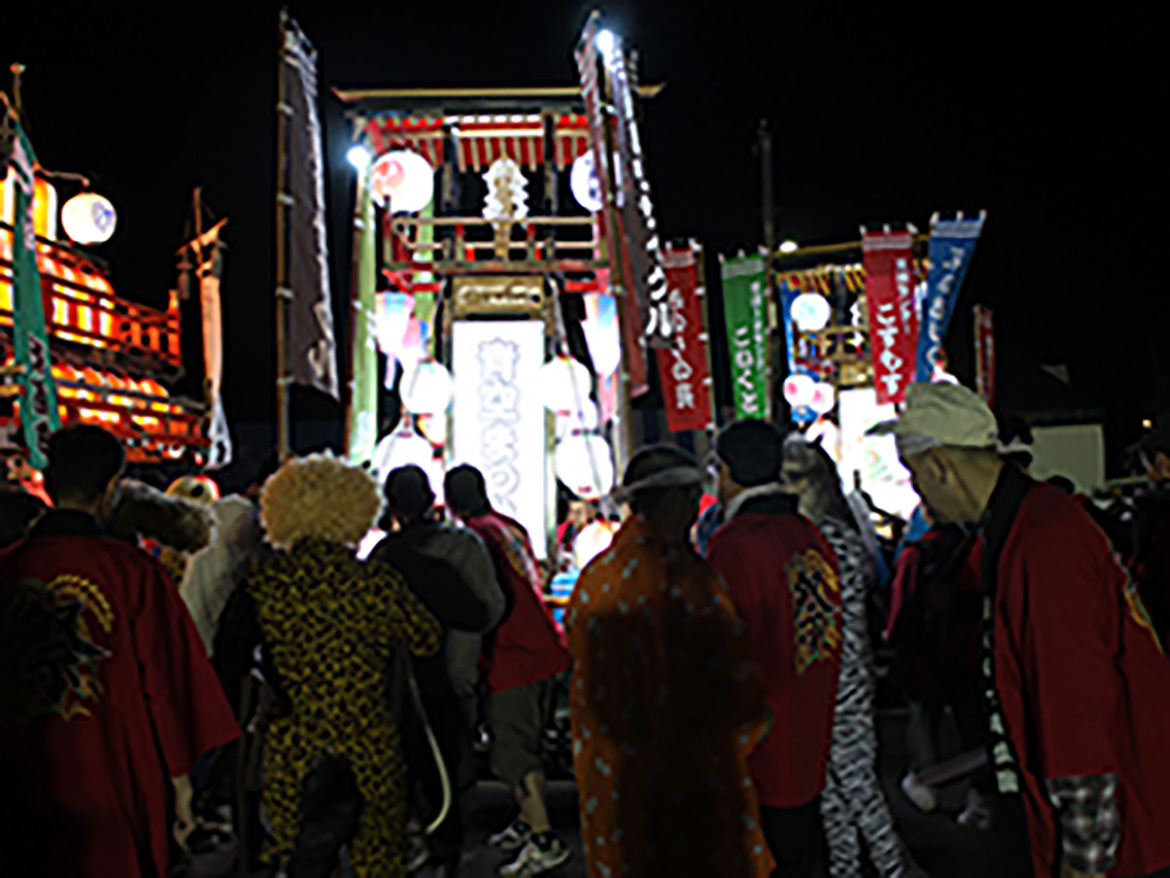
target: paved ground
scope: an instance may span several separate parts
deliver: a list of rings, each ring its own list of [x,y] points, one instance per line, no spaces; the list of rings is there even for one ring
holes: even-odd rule
[[[903,796],[898,784],[906,759],[904,712],[884,712],[880,722],[883,779],[901,834],[921,867],[933,878],[1012,878],[1012,873],[1005,863],[1007,854],[1003,840],[994,832],[984,833],[958,826],[954,819],[964,806],[967,784],[960,782],[944,790],[939,813],[922,815]],[[493,783],[482,783],[480,790],[481,806],[470,832],[460,874],[461,878],[489,878],[507,860],[506,856],[486,847],[484,840],[487,834],[504,827],[514,814],[514,807],[504,786]],[[551,874],[552,878],[584,878],[585,874],[578,824],[575,786],[569,781],[555,781],[550,784],[550,808],[554,821],[573,850],[573,858],[561,869]],[[188,878],[227,878],[230,874],[232,851],[224,850],[201,859]],[[950,746],[957,751],[952,729]],[[434,878],[428,871],[422,878]]]

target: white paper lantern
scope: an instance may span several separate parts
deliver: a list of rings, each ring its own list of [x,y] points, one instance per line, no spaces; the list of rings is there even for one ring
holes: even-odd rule
[[[430,442],[418,435],[411,426],[404,424],[379,442],[374,454],[373,463],[379,482],[383,482],[392,470],[409,465],[415,465],[429,472],[434,466],[434,450]]]
[[[432,200],[434,193],[434,169],[424,157],[410,150],[396,150],[385,153],[376,159],[370,169],[370,185],[374,199],[380,206],[388,202],[388,208],[394,212],[415,212],[423,210]]]
[[[585,401],[589,398],[591,389],[591,376],[589,370],[580,362],[564,354],[555,357],[542,366],[540,375],[541,399],[545,407],[555,412],[569,412],[580,411]]]
[[[399,392],[404,406],[413,414],[438,414],[446,411],[451,402],[453,383],[451,374],[443,364],[432,360],[428,360],[408,367],[404,370]]]
[[[595,500],[608,493],[613,487],[615,474],[613,461],[609,445],[604,438],[596,435],[577,435],[568,437],[557,444],[555,456],[555,468],[557,477],[580,498],[587,500]]]
[[[84,192],[68,200],[62,208],[61,219],[66,234],[75,242],[83,245],[103,243],[111,238],[116,226],[116,213],[109,200],[95,193]]]
[[[818,415],[826,414],[832,410],[836,403],[836,391],[834,386],[827,382],[815,382],[813,390],[813,395],[808,405]]]
[[[580,409],[574,412],[557,412],[555,426],[556,430],[555,434],[557,439],[560,440],[576,432],[592,432],[597,430],[599,425],[599,411],[597,405],[589,398],[582,401]]]
[[[831,314],[831,306],[825,297],[816,293],[804,293],[799,295],[793,300],[791,308],[791,315],[798,329],[802,331],[818,331],[827,327]]]
[[[576,158],[572,166],[570,174],[570,182],[571,190],[575,198],[582,207],[592,213],[596,213],[602,209],[600,181],[596,172],[594,157],[592,151],[586,151]]]
[[[816,381],[805,373],[791,375],[785,380],[783,389],[785,401],[794,409],[810,406],[815,394]]]

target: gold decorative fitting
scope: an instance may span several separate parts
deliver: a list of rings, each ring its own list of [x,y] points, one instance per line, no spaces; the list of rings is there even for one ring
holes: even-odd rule
[[[512,315],[539,317],[543,315],[545,304],[545,290],[543,278],[523,276],[489,276],[485,277],[458,277],[453,279],[453,316],[457,319],[491,316]]]

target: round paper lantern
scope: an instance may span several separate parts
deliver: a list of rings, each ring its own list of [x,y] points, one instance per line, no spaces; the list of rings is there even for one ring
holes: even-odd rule
[[[580,362],[563,354],[555,357],[542,366],[539,378],[541,391],[541,399],[545,407],[555,412],[570,412],[579,411],[585,400],[589,398],[591,390],[591,376],[589,370]]]
[[[402,424],[398,429],[384,437],[377,445],[373,459],[373,467],[380,482],[384,482],[390,471],[403,466],[414,465],[427,471],[433,465],[434,450],[430,442],[418,435],[410,425]]]
[[[403,403],[407,410],[413,414],[438,414],[446,411],[451,402],[453,386],[452,377],[448,369],[441,363],[428,359],[405,369],[399,391]]]
[[[832,410],[836,403],[836,393],[835,388],[831,383],[822,381],[814,383],[813,395],[807,406],[819,415],[826,414]]]
[[[558,441],[576,432],[591,432],[597,430],[599,425],[599,413],[597,405],[590,399],[586,398],[582,403],[578,411],[562,412],[556,412],[555,434]]]
[[[791,308],[791,315],[798,329],[802,331],[818,331],[826,327],[831,316],[831,306],[825,297],[816,293],[804,293],[799,295],[793,300]]]
[[[434,170],[427,160],[417,153],[407,150],[394,150],[379,157],[372,165],[370,171],[370,185],[375,201],[380,205],[386,204],[392,212],[415,212],[424,209],[432,200],[434,193]]]
[[[609,445],[604,438],[596,435],[578,435],[568,437],[557,444],[555,456],[555,469],[557,477],[580,498],[587,500],[595,500],[608,493],[614,485],[614,466]]]
[[[783,390],[785,399],[793,409],[801,408],[810,406],[815,394],[815,388],[816,382],[809,375],[801,373],[792,375],[785,380]]]
[[[571,190],[575,198],[582,207],[592,213],[596,213],[602,209],[600,182],[596,172],[594,156],[592,151],[586,151],[575,159],[570,174],[570,182]]]
[[[110,239],[116,227],[116,212],[109,200],[95,193],[83,192],[68,200],[62,208],[61,215],[62,224],[67,235],[78,244],[100,244]]]

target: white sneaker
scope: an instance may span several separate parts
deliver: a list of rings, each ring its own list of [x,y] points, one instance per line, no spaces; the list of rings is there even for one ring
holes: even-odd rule
[[[506,852],[521,850],[531,839],[531,828],[525,823],[517,819],[502,831],[488,838],[488,845]]]
[[[966,809],[956,818],[959,825],[974,828],[980,831],[988,831],[992,828],[993,820],[993,814],[991,803],[986,796],[974,789],[968,791]]]
[[[547,849],[542,849],[534,839],[529,840],[516,861],[500,868],[500,874],[506,878],[528,878],[546,873],[564,864],[571,857],[571,851],[567,848],[559,837],[555,837]]]
[[[919,782],[915,774],[911,770],[904,777],[901,783],[901,789],[910,801],[918,808],[925,813],[932,813],[937,807],[937,799],[933,788]]]

